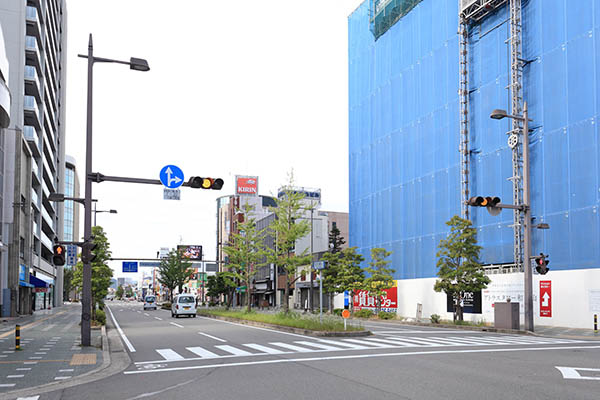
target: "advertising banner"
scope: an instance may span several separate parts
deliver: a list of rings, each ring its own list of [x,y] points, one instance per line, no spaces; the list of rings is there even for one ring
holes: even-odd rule
[[[241,195],[258,196],[258,176],[236,176],[235,181],[236,179],[235,190],[236,195]]]
[[[398,305],[397,296],[397,281],[394,281],[394,286],[391,288],[386,290],[384,295],[381,296],[381,310],[389,312],[397,312]],[[356,310],[365,309],[375,310],[376,306],[376,300],[374,296],[369,296],[367,291],[360,290],[356,295],[355,293],[353,301],[355,311]]]
[[[467,313],[482,314],[482,301],[481,290],[476,292],[465,292],[463,299],[463,312]],[[447,294],[447,312],[451,313],[454,312],[454,297]]]
[[[539,299],[540,309],[540,317],[552,317],[552,306],[551,285],[551,281],[540,281]]]
[[[202,246],[200,245],[178,245],[176,250],[183,250],[183,256],[188,258],[191,260],[202,260]]]

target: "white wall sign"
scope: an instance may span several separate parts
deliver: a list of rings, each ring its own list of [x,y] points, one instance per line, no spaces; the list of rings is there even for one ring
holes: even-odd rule
[[[590,312],[600,312],[600,289],[590,289],[589,292],[589,308]]]

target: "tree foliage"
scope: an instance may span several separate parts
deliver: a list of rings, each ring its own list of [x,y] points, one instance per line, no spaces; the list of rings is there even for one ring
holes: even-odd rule
[[[337,293],[348,291],[351,299],[350,304],[351,312],[353,312],[353,299],[359,290],[363,290],[365,287],[365,276],[364,271],[361,267],[361,263],[364,261],[364,257],[356,252],[356,246],[341,250],[341,253],[336,253],[339,257],[339,268],[337,274]]]
[[[212,275],[207,277],[207,296],[211,298],[211,301],[218,299],[222,296],[230,295],[231,289],[235,287],[235,282],[231,279],[231,275],[227,272],[217,272],[216,275]]]
[[[122,285],[119,285],[115,293],[115,295],[117,298],[118,299],[122,299],[124,294],[124,290]]]
[[[168,253],[167,257],[161,260],[158,270],[159,274],[158,280],[161,284],[169,289],[170,302],[172,302],[174,289],[178,287],[180,293],[183,292],[183,285],[190,280],[193,273],[192,264],[183,254],[183,249],[173,249]]]
[[[72,267],[65,267],[64,269],[63,280],[63,301],[68,301],[70,292],[74,289],[73,281],[74,273],[74,268]]]
[[[304,213],[303,202],[305,198],[305,194],[294,191],[293,186],[293,173],[288,174],[288,184],[283,187],[283,195],[275,199],[277,207],[272,207],[270,210],[276,214],[275,220],[271,223],[270,227],[275,236],[275,249],[269,250],[268,260],[275,265],[277,269],[283,270],[285,277],[285,290],[284,311],[289,313],[289,304],[288,300],[291,287],[294,283],[302,275],[297,274],[298,267],[311,263],[311,255],[307,255],[308,248],[299,254],[295,250],[296,241],[306,236],[310,230],[310,223],[304,219],[300,219]]]
[[[247,311],[250,312],[251,303],[250,300],[250,286],[251,280],[258,270],[265,263],[260,263],[267,255],[264,245],[265,229],[257,230],[255,219],[250,217],[254,207],[246,203],[242,208],[237,210],[243,212],[244,220],[237,225],[238,232],[233,232],[230,236],[230,243],[222,248],[228,256],[228,262],[226,265],[231,277],[245,284],[246,288],[246,303]]]
[[[369,296],[375,297],[376,301],[376,312],[378,313],[381,308],[381,298],[386,292],[386,290],[394,286],[394,282],[393,275],[396,271],[389,266],[390,261],[385,259],[393,253],[383,248],[371,248],[371,261],[365,271],[369,273],[369,277],[365,280],[365,289],[369,291]]]
[[[111,256],[110,246],[105,233],[101,226],[94,226],[92,229],[92,241],[96,246],[92,253],[95,257],[91,264],[92,272],[91,284],[92,300],[92,318],[95,319],[97,306],[108,293],[108,289],[110,286],[113,274],[112,270],[107,263]],[[80,260],[74,267],[72,283],[75,288],[80,292],[82,288],[83,272],[83,264]]]
[[[455,216],[445,224],[451,227],[450,232],[446,239],[442,239],[438,246],[439,251],[435,254],[438,258],[437,265],[438,270],[437,275],[439,279],[435,281],[434,289],[437,293],[442,291],[456,299],[454,318],[463,321],[462,302],[465,292],[473,292],[486,288],[490,282],[479,262],[479,253],[482,247],[477,245],[476,229],[472,227],[471,221]]]

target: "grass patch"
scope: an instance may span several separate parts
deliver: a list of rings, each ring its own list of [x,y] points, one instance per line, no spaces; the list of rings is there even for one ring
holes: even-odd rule
[[[218,309],[198,309],[198,315],[210,315],[227,317],[272,324],[303,329],[319,331],[344,331],[344,324],[340,317],[323,315],[323,323],[321,324],[318,316],[307,314],[305,315],[294,312],[282,312],[275,314],[260,313],[253,311],[249,312],[241,311]],[[347,328],[348,331],[356,331],[363,330],[362,325],[355,326],[348,323]]]

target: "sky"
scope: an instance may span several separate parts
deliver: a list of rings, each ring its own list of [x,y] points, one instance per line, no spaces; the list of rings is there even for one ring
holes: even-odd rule
[[[97,210],[117,209],[117,214],[97,213],[97,224],[105,228],[114,258],[154,258],[161,247],[173,248],[180,244],[202,245],[205,259],[215,260],[216,245],[216,197],[234,194],[234,175],[259,176],[259,194],[274,195],[293,170],[295,185],[322,189],[322,210],[348,212],[348,45],[347,18],[364,0],[235,0],[225,1],[187,0],[66,0],[68,14],[66,152],[76,159],[83,198],[84,191],[87,76],[87,62],[77,54],[87,54],[89,34],[93,34],[94,56],[128,61],[130,57],[147,58],[151,71],[145,72],[131,71],[127,65],[95,63],[93,79],[93,171],[113,176],[158,179],[161,168],[169,164],[181,167],[186,180],[191,176],[222,178],[226,183],[221,191],[181,188],[181,200],[163,200],[163,186],[110,182],[93,184],[93,198],[98,199]],[[138,277],[122,273],[121,261],[110,261],[116,276]],[[83,235],[83,208],[81,220]]]

